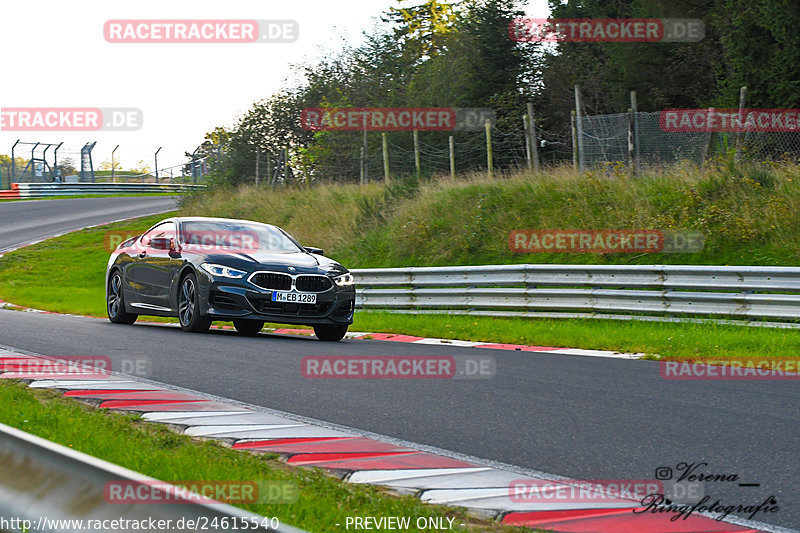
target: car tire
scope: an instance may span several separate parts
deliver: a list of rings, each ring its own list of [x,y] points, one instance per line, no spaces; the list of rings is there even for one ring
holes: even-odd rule
[[[314,327],[314,332],[318,339],[324,341],[340,341],[345,335],[348,329],[347,325],[342,326],[334,325],[319,325]]]
[[[182,278],[178,292],[178,306],[180,327],[185,331],[192,332],[207,332],[212,322],[209,318],[200,315],[200,309],[199,294],[196,276],[192,272]]]
[[[243,336],[256,336],[263,328],[265,323],[264,321],[243,319],[244,320],[234,320],[233,324],[238,333]]]
[[[109,280],[109,284],[107,288],[107,314],[110,322],[117,324],[123,324],[132,325],[138,318],[137,314],[127,313],[125,309],[123,286],[121,275],[118,271],[114,271]]]

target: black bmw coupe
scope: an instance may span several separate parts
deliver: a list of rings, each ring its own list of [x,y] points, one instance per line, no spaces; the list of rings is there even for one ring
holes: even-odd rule
[[[276,226],[243,220],[194,217],[164,219],[142,235],[127,240],[118,246],[109,259],[106,278],[107,315],[112,323],[133,324],[140,314],[171,317],[178,317],[182,330],[196,332],[207,331],[212,321],[231,321],[241,335],[256,335],[269,322],[313,326],[316,335],[320,340],[335,341],[342,339],[353,320],[355,297],[354,278],[345,267],[323,255],[322,250],[302,246],[286,232]]]

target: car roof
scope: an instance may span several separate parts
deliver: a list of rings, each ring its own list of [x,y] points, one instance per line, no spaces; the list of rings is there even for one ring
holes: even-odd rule
[[[170,219],[180,222],[230,222],[241,223],[260,224],[270,226],[272,226],[272,224],[265,223],[251,220],[239,219],[226,218],[214,217],[201,217],[194,216],[190,217],[174,217]]]

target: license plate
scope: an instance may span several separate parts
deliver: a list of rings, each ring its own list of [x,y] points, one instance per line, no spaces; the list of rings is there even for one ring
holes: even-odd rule
[[[317,299],[317,295],[312,293],[304,293],[292,292],[276,291],[272,293],[272,301],[275,302],[296,303],[311,304],[316,304]]]

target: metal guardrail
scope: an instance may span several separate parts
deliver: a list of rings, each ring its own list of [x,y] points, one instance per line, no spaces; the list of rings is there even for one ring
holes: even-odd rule
[[[122,504],[106,502],[104,488],[108,482],[154,482],[154,479],[45,440],[0,423],[0,515],[8,524],[11,519],[19,520],[4,527],[9,531],[22,530],[22,520],[27,520],[37,531],[57,533],[79,532],[83,533],[94,529],[85,527],[89,520],[95,521],[128,520],[146,524],[148,520],[171,520],[170,531],[197,531],[196,527],[176,527],[179,520],[211,523],[224,524],[248,522],[248,531],[276,531],[280,533],[305,533],[301,530],[281,524],[278,529],[262,528],[264,517],[221,503],[190,502],[157,504],[153,503]],[[113,528],[113,531],[146,531],[148,527]],[[231,529],[228,525],[220,528],[209,528],[210,531]],[[69,520],[83,521],[81,526]]]
[[[363,309],[389,309],[399,312],[449,310],[457,314],[491,314],[497,316],[535,316],[537,312],[578,312],[588,316],[600,316],[615,313],[666,316],[720,316],[728,318],[800,320],[800,268],[788,267],[649,265],[561,265],[527,264],[446,267],[420,267],[353,270],[358,288],[356,306]]]
[[[176,184],[116,183],[13,183],[11,191],[4,191],[4,197],[30,198],[93,194],[106,195],[132,193],[136,194],[159,193],[181,193],[204,189],[205,185]]]

